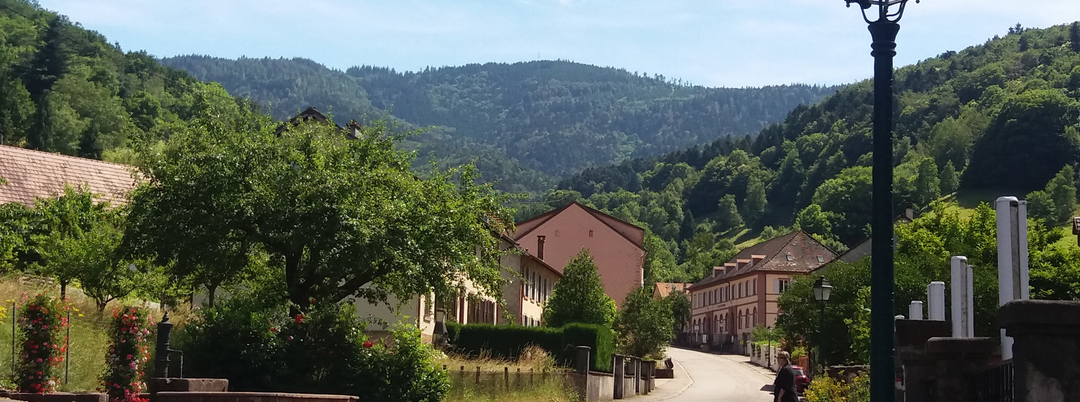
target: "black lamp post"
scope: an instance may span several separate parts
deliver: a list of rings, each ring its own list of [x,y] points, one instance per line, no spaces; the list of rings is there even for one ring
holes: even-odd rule
[[[848,7],[853,3],[859,4],[872,36],[872,55],[875,59],[874,73],[873,172],[872,204],[871,283],[871,401],[882,402],[894,399],[893,315],[894,289],[894,269],[892,193],[893,169],[892,153],[893,63],[896,46],[895,39],[899,29],[899,23],[908,0],[845,0]]]
[[[826,371],[824,361],[824,357],[822,345],[824,338],[824,324],[825,304],[829,301],[831,294],[833,288],[829,282],[824,276],[820,276],[815,282],[813,287],[815,300],[819,302],[820,308],[819,320],[818,349],[816,357],[820,360],[824,372]]]

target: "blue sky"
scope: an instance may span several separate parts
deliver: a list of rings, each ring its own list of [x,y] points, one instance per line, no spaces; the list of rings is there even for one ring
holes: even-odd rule
[[[144,50],[156,56],[203,54],[220,57],[305,57],[337,69],[366,64],[408,70],[473,63],[561,59],[679,78],[698,85],[738,87],[796,83],[841,84],[871,77],[870,36],[856,8],[845,8],[843,0],[431,0],[184,0],[38,0],[43,7],[61,13],[130,50]],[[1018,23],[1028,27],[1047,27],[1080,19],[1080,0],[926,0],[909,4],[898,39],[897,67],[982,42]]]

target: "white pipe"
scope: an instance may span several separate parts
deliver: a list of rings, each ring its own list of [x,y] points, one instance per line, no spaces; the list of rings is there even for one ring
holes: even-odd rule
[[[909,306],[909,319],[914,320],[923,320],[923,305],[922,301],[915,300],[911,302]]]
[[[946,321],[945,304],[945,286],[944,282],[938,281],[933,281],[928,286],[928,310],[929,320],[940,321]]]
[[[967,264],[967,258],[963,256],[954,256],[951,260],[951,320],[953,337],[974,337],[973,324],[974,320],[973,293],[973,268]]]

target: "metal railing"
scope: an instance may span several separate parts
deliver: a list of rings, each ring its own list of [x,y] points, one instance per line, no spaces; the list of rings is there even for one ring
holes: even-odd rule
[[[971,400],[983,402],[1012,402],[1015,400],[1014,395],[1014,386],[1015,382],[1014,367],[1012,360],[1010,359],[989,366],[984,370],[973,375],[969,383],[970,385]]]

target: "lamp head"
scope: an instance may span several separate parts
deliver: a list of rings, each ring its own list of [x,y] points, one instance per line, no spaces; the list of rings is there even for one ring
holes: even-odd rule
[[[820,276],[815,282],[813,287],[815,300],[821,302],[828,302],[831,296],[832,287],[828,280],[824,276]]]
[[[845,0],[847,7],[850,7],[852,3],[858,4],[863,13],[864,19],[867,23],[880,22],[890,22],[897,23],[901,18],[908,0]],[[866,11],[875,6],[878,6],[878,15],[876,19],[871,19]],[[917,4],[921,0],[915,0]]]

